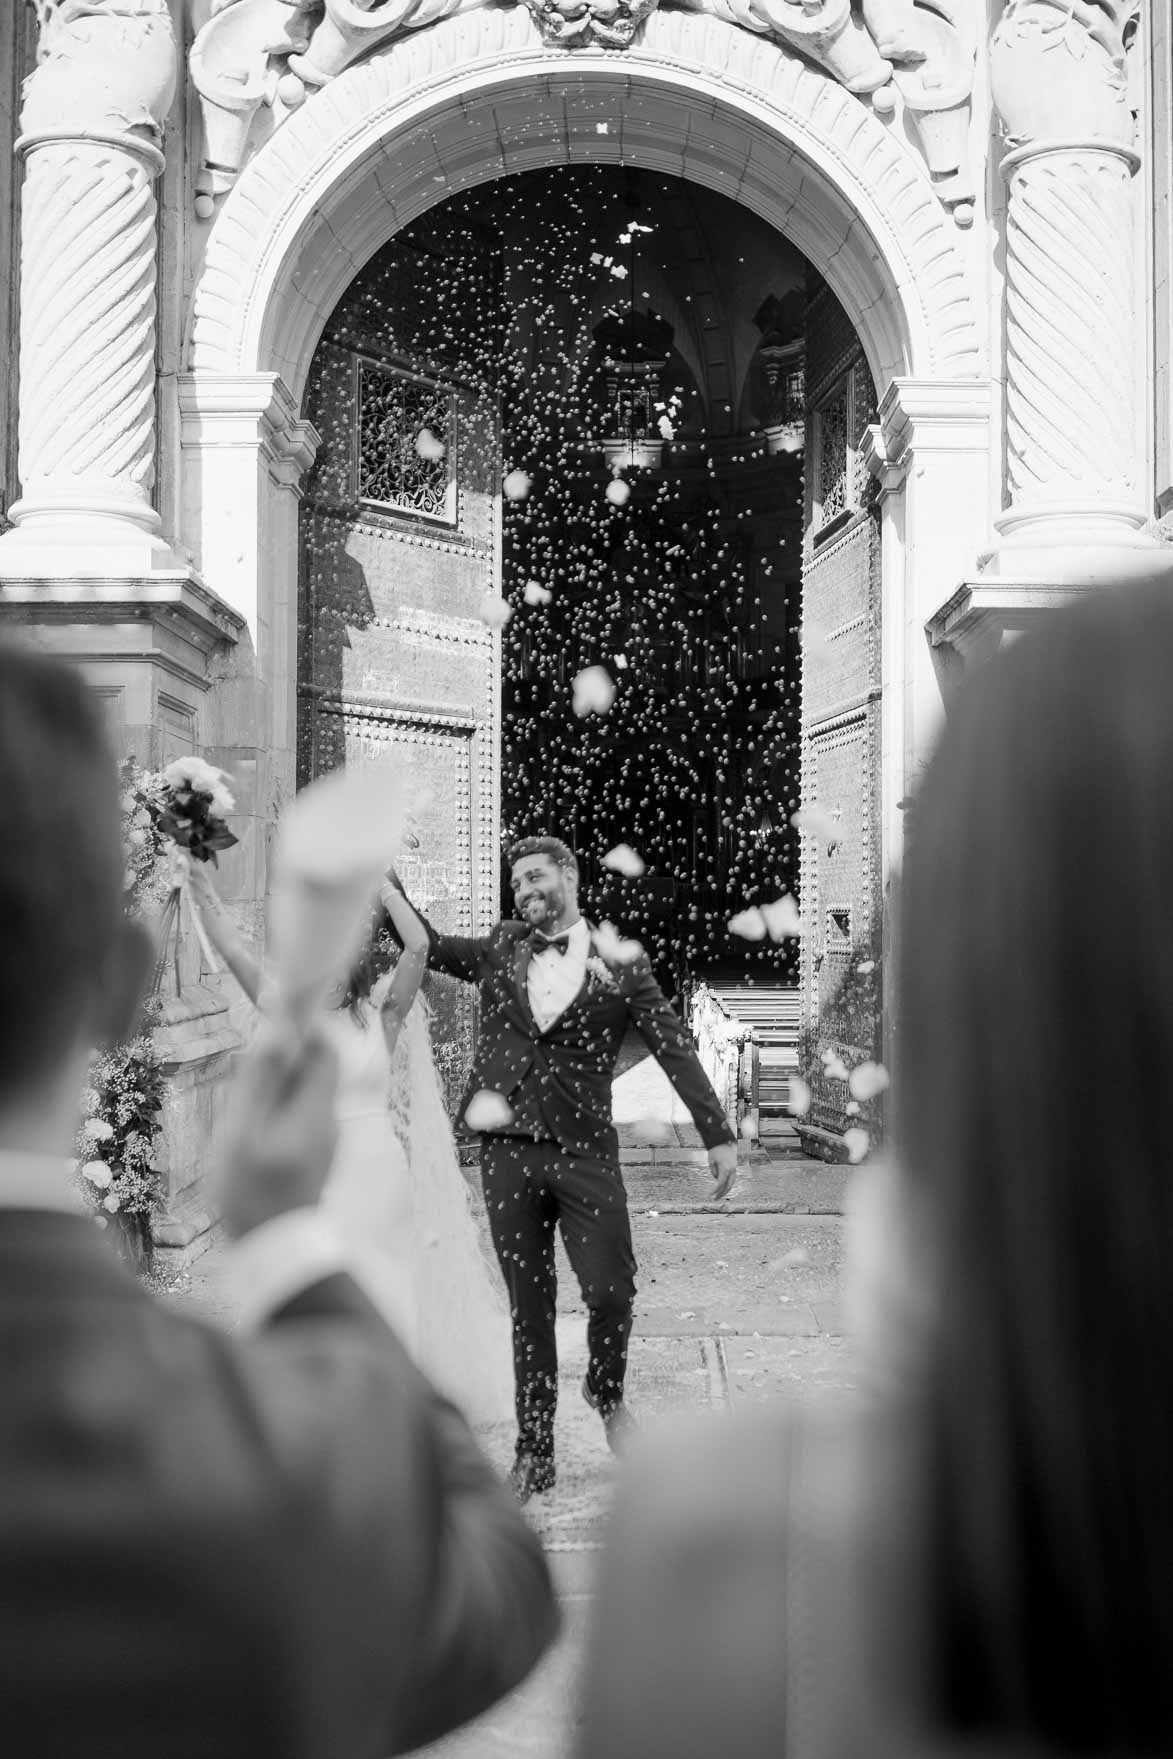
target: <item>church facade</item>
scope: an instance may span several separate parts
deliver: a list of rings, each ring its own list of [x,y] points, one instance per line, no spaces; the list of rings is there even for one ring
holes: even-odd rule
[[[805,932],[797,975],[808,1043],[891,1058],[899,1033],[881,977],[892,956],[890,905],[909,801],[958,676],[1081,590],[1165,570],[1173,498],[1173,43],[1166,9],[1129,0],[267,0],[26,0],[0,18],[0,441],[0,619],[82,664],[120,748],[150,766],[195,750],[235,777],[240,845],[223,860],[223,888],[245,932],[262,941],[273,823],[298,784],[338,761],[410,762],[429,785],[419,804],[417,886],[453,927],[486,927],[498,913],[504,753],[528,676],[484,602],[500,593],[509,543],[509,433],[474,368],[401,345],[392,318],[408,279],[394,248],[441,210],[500,183],[594,167],[644,178],[675,251],[652,321],[631,310],[594,312],[604,402],[622,411],[607,456],[614,479],[691,481],[703,465],[744,501],[760,552],[786,541],[779,495],[797,484],[793,561],[761,575],[793,667],[794,798],[823,812],[793,857]],[[172,1079],[169,1206],[159,1238],[180,1247],[205,1228],[198,1164],[242,1013],[192,941],[163,1035]],[[769,666],[708,602],[688,615],[727,659],[696,674],[770,685]],[[694,434],[660,426],[647,365],[660,348],[705,407]],[[791,797],[763,805],[760,775],[737,798],[762,837],[787,820]],[[833,1149],[847,1120],[817,1081],[809,1138]],[[428,471],[399,442],[445,420],[456,438]],[[369,287],[378,289],[379,323],[348,319]],[[780,315],[803,288],[805,317],[791,335]],[[844,999],[844,974],[863,967],[876,978]],[[746,215],[722,236],[715,197]],[[525,357],[557,376],[559,349]],[[783,241],[759,275],[766,234]]]

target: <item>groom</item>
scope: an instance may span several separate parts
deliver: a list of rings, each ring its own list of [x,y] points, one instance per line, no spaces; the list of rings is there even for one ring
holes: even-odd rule
[[[634,1025],[688,1107],[707,1147],[718,1200],[728,1193],[737,1172],[737,1143],[688,1036],[660,990],[643,953],[631,964],[608,963],[598,949],[595,932],[578,911],[578,861],[568,845],[554,837],[532,837],[515,844],[509,856],[517,917],[480,939],[440,933],[427,924],[430,967],[480,986],[480,1024],[469,1087],[462,1108],[472,1129],[482,1129],[482,1177],[493,1241],[509,1293],[512,1315],[518,1437],[510,1478],[519,1502],[551,1489],[555,1483],[554,1422],[557,1395],[555,1225],[559,1227],[588,1311],[589,1365],[581,1391],[600,1414],[613,1451],[633,1421],[622,1400],[634,1301],[636,1267],[611,1105],[611,1079],[626,1027]],[[491,1132],[480,1119],[486,1107],[496,1113]]]

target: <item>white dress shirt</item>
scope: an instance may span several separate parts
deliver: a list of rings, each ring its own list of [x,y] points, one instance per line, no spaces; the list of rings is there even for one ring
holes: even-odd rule
[[[531,1009],[540,1031],[546,1032],[566,1010],[578,994],[585,980],[591,940],[590,927],[584,919],[580,918],[566,933],[567,949],[564,954],[551,946],[533,954],[528,968],[527,989]]]

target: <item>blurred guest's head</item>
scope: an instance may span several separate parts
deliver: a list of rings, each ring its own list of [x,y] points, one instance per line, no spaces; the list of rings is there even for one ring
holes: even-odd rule
[[[15,644],[0,644],[0,796],[3,821],[0,839],[0,1133],[4,1146],[40,1147],[38,1117],[48,1090],[73,1078],[91,1046],[108,1037],[131,1019],[145,960],[131,955],[123,912],[123,863],[117,771],[99,713],[78,672],[59,662]]]
[[[996,658],[964,688],[923,781],[906,859],[901,912],[899,1141],[912,1229],[933,1299],[925,1365],[934,1541],[930,1574],[940,1707],[952,1726],[1023,1731],[1076,1751],[1173,1749],[1173,1139],[1163,1102],[1173,1080],[1173,586],[1120,588],[1048,617],[1045,626]]]

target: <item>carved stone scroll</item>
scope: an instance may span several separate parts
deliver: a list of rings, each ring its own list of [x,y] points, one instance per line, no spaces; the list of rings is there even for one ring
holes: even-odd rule
[[[755,34],[767,36],[823,70],[885,118],[893,117],[901,100],[914,122],[934,188],[961,225],[972,221],[973,186],[966,161],[970,97],[975,53],[970,0],[511,0],[529,10],[544,41],[551,47],[625,49],[659,5],[712,14]],[[479,9],[487,0],[222,0],[199,0],[190,69],[205,115],[205,156],[198,180],[197,213],[211,219],[216,197],[227,190],[265,126],[270,131],[316,91],[369,51],[454,13]]]

